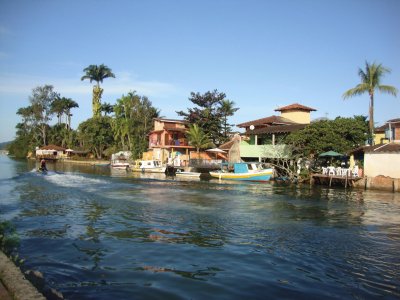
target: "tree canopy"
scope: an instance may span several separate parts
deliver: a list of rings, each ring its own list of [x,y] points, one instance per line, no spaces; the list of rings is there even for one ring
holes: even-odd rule
[[[367,138],[368,126],[365,116],[355,116],[352,118],[346,118],[338,117],[333,120],[325,120],[314,122],[303,129],[288,135],[285,139],[285,143],[291,145],[296,152],[301,153],[307,156],[311,154],[317,154],[331,150],[341,153],[346,153],[348,151],[364,144]]]
[[[233,116],[238,109],[234,107],[234,102],[226,99],[226,94],[215,90],[213,91],[208,91],[203,94],[191,92],[189,99],[196,106],[192,108],[188,108],[187,112],[181,111],[176,112],[179,116],[183,116],[185,120],[192,124],[196,124],[203,129],[206,134],[208,134],[213,143],[217,145],[221,144],[228,140],[228,133],[231,128],[227,121],[228,116]]]

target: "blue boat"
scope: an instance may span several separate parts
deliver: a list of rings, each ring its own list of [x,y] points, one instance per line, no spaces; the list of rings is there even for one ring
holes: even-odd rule
[[[226,163],[221,165],[221,170],[217,171],[209,171],[210,175],[215,178],[227,180],[236,180],[259,181],[269,181],[273,174],[273,168],[264,168],[261,163],[257,163],[251,162],[253,163],[238,163],[228,164]],[[233,164],[233,169],[231,168]]]

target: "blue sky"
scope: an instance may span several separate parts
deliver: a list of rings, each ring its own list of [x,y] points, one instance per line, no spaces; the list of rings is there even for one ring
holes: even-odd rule
[[[80,80],[84,68],[91,64],[106,64],[117,77],[105,80],[103,100],[112,104],[122,95],[134,90],[140,95],[146,95],[166,118],[178,118],[175,111],[194,106],[188,99],[191,91],[203,93],[215,89],[226,94],[240,108],[230,122],[236,124],[276,114],[275,108],[297,102],[317,109],[312,115],[312,119],[323,117],[334,118],[338,116],[368,115],[368,94],[343,101],[342,94],[359,83],[358,68],[364,66],[366,60],[381,63],[393,71],[384,78],[383,83],[400,87],[400,1],[396,0],[246,0],[156,1],[88,0],[84,1],[26,0],[0,0],[0,142],[11,140],[15,135],[15,126],[20,120],[16,113],[18,108],[28,106],[32,89],[40,85],[51,84],[57,92],[78,102],[80,108],[73,110],[72,127],[76,128],[79,123],[91,117],[91,83]],[[375,105],[375,120],[379,126],[389,119],[400,117],[400,98],[377,93]]]

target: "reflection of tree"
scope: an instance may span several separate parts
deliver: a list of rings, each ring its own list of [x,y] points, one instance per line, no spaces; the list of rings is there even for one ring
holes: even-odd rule
[[[81,235],[80,239],[84,244],[74,244],[74,246],[78,251],[82,252],[88,256],[93,260],[94,265],[92,271],[98,267],[101,260],[104,255],[105,249],[102,248],[101,243],[100,237],[103,232],[103,230],[97,227],[96,228],[96,223],[102,218],[107,209],[103,206],[98,203],[92,202],[86,213],[85,218],[88,222],[86,229],[86,235]],[[91,243],[91,245],[88,244]]]

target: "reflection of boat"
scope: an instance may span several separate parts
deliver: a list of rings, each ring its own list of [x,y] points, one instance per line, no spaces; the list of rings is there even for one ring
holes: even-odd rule
[[[182,177],[199,178],[201,175],[201,173],[197,172],[188,172],[177,170],[175,174],[178,177]]]
[[[155,160],[137,160],[135,163],[135,164],[132,169],[133,171],[142,172],[165,173],[166,169],[166,167],[162,165],[161,161]]]
[[[273,173],[273,168],[265,168],[259,163],[234,163],[232,168],[232,164],[225,163],[221,165],[221,170],[217,171],[209,171],[210,175],[215,178],[227,180],[238,180],[259,181],[269,181]]]

